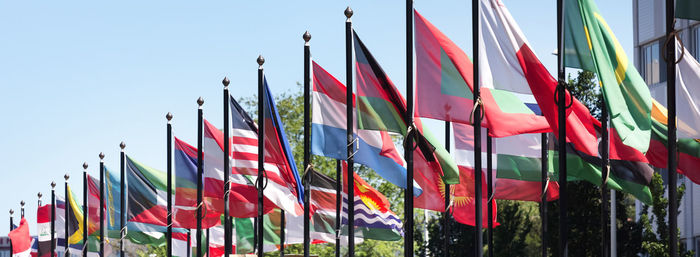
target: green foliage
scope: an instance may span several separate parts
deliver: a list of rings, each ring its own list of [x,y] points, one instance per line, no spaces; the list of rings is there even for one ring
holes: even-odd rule
[[[649,186],[652,193],[653,206],[650,215],[649,210],[650,206],[644,205],[642,209],[642,213],[640,221],[643,227],[643,233],[642,252],[651,256],[669,256],[669,241],[670,243],[669,227],[667,223],[667,218],[669,204],[669,200],[663,195],[667,188],[663,184],[661,174],[655,173]],[[684,245],[680,244],[680,238],[678,238],[679,245],[679,256],[690,257],[694,256],[693,251],[686,251]],[[685,185],[681,184],[678,188],[678,205],[679,207],[685,191]],[[680,237],[680,231],[676,234]],[[680,210],[677,211],[680,215]]]
[[[533,223],[530,217],[533,215],[533,210],[525,207],[523,202],[503,200],[497,200],[498,209],[497,218],[500,225],[493,229],[494,256],[528,256],[527,250],[527,235],[533,230]]]

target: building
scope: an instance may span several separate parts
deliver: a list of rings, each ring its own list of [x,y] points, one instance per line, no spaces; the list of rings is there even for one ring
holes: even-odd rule
[[[10,241],[9,237],[5,236],[1,237],[0,238],[0,257],[9,257],[12,255],[11,252],[11,248]]]
[[[666,63],[663,57],[664,45],[666,39],[665,6],[665,0],[633,0],[634,52],[634,62],[636,67],[649,86],[652,96],[661,103],[665,105],[667,100],[666,87]],[[688,249],[696,251],[696,256],[700,256],[700,186],[679,175],[679,184],[686,184],[686,193],[681,202],[678,222],[680,229],[681,241]],[[681,41],[696,59],[700,59],[700,21],[678,19],[675,24],[676,29],[681,31],[680,36]],[[638,216],[641,209],[641,203],[637,202],[637,210]]]

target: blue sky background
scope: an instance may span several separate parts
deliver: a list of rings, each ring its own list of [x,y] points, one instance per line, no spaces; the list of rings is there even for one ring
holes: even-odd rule
[[[261,53],[265,58],[266,74],[273,94],[298,89],[295,82],[303,80],[303,32],[308,29],[312,35],[311,48],[313,58],[339,79],[344,82],[344,8],[349,5],[354,9],[354,28],[398,87],[405,89],[405,23],[403,1],[126,1],[108,3],[99,1],[20,1],[0,0],[0,164],[0,217],[7,217],[9,208],[14,208],[18,217],[20,200],[27,201],[27,218],[35,224],[37,192],[43,192],[45,202],[50,201],[50,182],[58,182],[57,192],[63,195],[63,174],[68,173],[75,188],[82,184],[82,162],[88,162],[90,174],[98,175],[99,153],[104,151],[106,165],[116,171],[119,166],[119,141],[125,141],[129,155],[157,169],[165,170],[165,114],[172,111],[175,135],[194,144],[196,140],[196,99],[201,95],[205,100],[205,116],[216,126],[222,126],[222,78],[227,75],[231,80],[232,94],[237,98],[252,96],[256,91],[256,57]],[[522,29],[537,54],[550,72],[556,70],[556,59],[551,53],[556,47],[555,0],[503,0]],[[437,1],[417,0],[414,7],[471,56],[471,1]],[[598,1],[599,8],[628,54],[632,58],[632,1]],[[441,122],[429,122],[437,136],[442,137]],[[0,226],[0,235],[7,235],[7,226]],[[37,233],[33,224],[30,232]]]

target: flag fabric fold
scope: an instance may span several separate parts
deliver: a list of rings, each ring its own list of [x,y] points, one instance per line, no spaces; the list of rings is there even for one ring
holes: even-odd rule
[[[700,91],[700,64],[680,42],[676,40],[676,60],[680,60],[677,65],[676,74],[676,94],[677,104],[676,102],[677,116],[678,138],[683,139],[685,138],[696,139],[700,138],[700,95],[696,93]],[[700,9],[700,4],[697,5]]]
[[[8,236],[10,239],[12,246],[12,257],[30,257],[31,255],[32,238],[29,232],[29,227],[25,218],[22,218],[18,227],[9,232]]]

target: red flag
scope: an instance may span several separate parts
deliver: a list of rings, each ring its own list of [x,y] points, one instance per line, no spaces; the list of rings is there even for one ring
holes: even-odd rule
[[[8,235],[11,241],[12,247],[12,257],[31,257],[31,249],[32,239],[29,233],[29,228],[26,219],[22,217],[19,227],[15,228],[14,230],[10,231]]]

